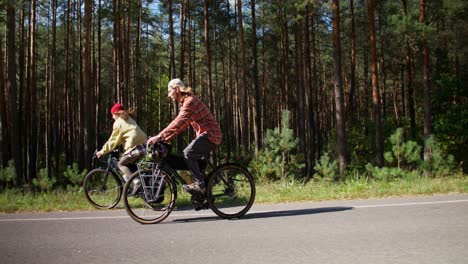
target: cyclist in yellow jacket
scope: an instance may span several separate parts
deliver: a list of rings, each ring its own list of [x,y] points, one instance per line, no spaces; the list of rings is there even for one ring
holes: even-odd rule
[[[111,109],[112,116],[115,121],[113,125],[113,130],[111,135],[107,142],[103,146],[101,150],[95,154],[98,158],[110,152],[117,147],[121,145],[123,146],[124,152],[118,164],[119,169],[123,172],[123,176],[126,182],[130,177],[132,172],[128,165],[134,163],[141,158],[146,155],[146,144],[147,136],[133,118],[135,115],[135,109],[125,110],[123,106],[119,103],[116,103]]]

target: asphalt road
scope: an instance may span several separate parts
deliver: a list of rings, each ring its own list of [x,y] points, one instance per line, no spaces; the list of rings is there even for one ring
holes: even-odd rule
[[[441,195],[428,197],[367,200],[356,200],[263,205],[254,205],[248,215],[239,220],[222,220],[208,210],[197,212],[191,210],[175,211],[162,223],[154,225],[141,225],[129,218],[123,210],[32,214],[0,214],[0,263],[10,264],[19,263],[165,263],[283,263],[344,263],[349,264],[378,263],[437,263],[468,264],[468,195]]]

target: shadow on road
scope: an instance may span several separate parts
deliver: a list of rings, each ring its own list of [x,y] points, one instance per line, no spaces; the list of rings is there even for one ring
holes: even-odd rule
[[[265,218],[284,217],[293,216],[308,215],[324,213],[330,213],[344,211],[353,209],[353,207],[325,207],[321,208],[314,208],[300,209],[277,211],[271,211],[247,213],[246,215],[239,219],[234,219],[234,220],[257,219]],[[181,219],[175,219],[172,221],[178,223],[183,222],[191,222],[210,221],[225,220],[216,216],[210,217],[185,218]]]
[[[339,212],[340,211],[352,210],[354,208],[350,207],[324,207],[322,208],[310,208],[304,209],[286,210],[282,211],[262,212],[258,212],[245,215],[242,219],[268,218],[279,217],[294,216],[307,215],[323,213]]]

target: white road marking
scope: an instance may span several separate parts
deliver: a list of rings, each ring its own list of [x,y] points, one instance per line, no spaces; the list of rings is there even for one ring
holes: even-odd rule
[[[450,201],[441,201],[423,202],[405,203],[385,204],[369,205],[353,206],[353,208],[367,208],[386,207],[405,206],[424,205],[443,204],[451,203],[455,203],[468,202],[468,200],[452,200]]]
[[[124,216],[103,216],[81,217],[57,217],[35,218],[20,218],[0,219],[0,222],[15,222],[38,221],[52,221],[75,220],[87,220],[110,219],[127,219],[130,217],[126,215]],[[349,206],[355,209],[366,208],[392,207],[403,206],[429,205],[439,204],[460,203],[468,202],[468,200],[450,200],[448,201],[440,201],[424,202],[402,203],[385,204],[365,205],[361,205]],[[179,214],[175,211],[168,217],[197,217],[216,216],[213,212],[202,213],[195,213]],[[272,211],[251,211],[248,213],[267,213]],[[315,209],[320,209],[319,207]]]

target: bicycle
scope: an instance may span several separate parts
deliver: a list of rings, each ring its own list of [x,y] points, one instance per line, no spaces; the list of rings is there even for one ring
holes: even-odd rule
[[[92,206],[98,209],[112,209],[120,202],[122,195],[124,180],[123,176],[118,167],[119,155],[119,151],[116,149],[111,152],[108,156],[106,162],[102,162],[99,158],[96,157],[96,151],[93,156],[93,162],[96,160],[104,165],[100,165],[99,167],[92,170],[85,176],[83,184],[83,189],[87,200]],[[136,165],[134,165],[132,171],[136,171]]]
[[[151,161],[141,161],[137,164],[138,170],[130,178],[124,186],[123,195],[124,206],[127,212],[132,219],[142,224],[156,224],[167,218],[174,208],[177,197],[177,185],[188,184],[176,170],[188,170],[182,157],[170,153],[170,145],[160,142],[148,147],[149,155],[153,157]],[[254,202],[256,190],[253,177],[247,169],[238,164],[232,163],[225,163],[215,167],[206,158],[198,162],[203,172],[208,167],[212,168],[205,176],[205,193],[197,194],[192,194],[191,201],[196,210],[206,209],[210,208],[218,216],[225,219],[240,218],[248,212]],[[133,189],[134,179],[139,179],[140,191],[138,195],[127,195],[128,191]]]

